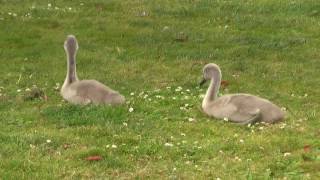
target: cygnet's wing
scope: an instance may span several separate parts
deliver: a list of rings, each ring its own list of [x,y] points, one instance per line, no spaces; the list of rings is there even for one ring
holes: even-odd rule
[[[220,106],[220,111],[223,113],[219,116],[222,118],[227,118],[232,122],[238,123],[241,124],[246,124],[253,123],[257,121],[261,118],[261,114],[260,110],[256,104],[256,97],[254,96],[243,94],[237,94],[235,95],[230,95],[224,96],[218,99],[217,98],[217,102]]]
[[[122,96],[117,92],[97,81],[95,80],[82,80],[73,84],[73,88],[75,88],[77,92],[77,96],[84,97],[90,99],[93,104],[120,104],[124,101]]]
[[[261,107],[261,99],[258,97],[246,94],[234,94],[236,95],[232,95],[231,98],[230,103],[232,103],[236,108],[237,106],[237,111],[234,112],[234,114],[232,114],[230,118],[235,120],[236,121],[242,121],[238,123],[245,124],[254,123],[260,120],[262,115],[261,112],[260,105]]]

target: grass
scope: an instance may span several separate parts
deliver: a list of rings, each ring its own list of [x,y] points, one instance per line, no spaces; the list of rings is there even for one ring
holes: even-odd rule
[[[320,89],[319,63],[320,33],[319,29],[320,11],[320,2],[316,0],[245,0],[224,1],[198,0],[156,0],[152,1],[142,0],[106,0],[81,1],[0,0],[0,147],[0,179],[62,179],[79,178],[194,179],[216,178],[225,179],[319,179],[320,160],[319,99]],[[224,78],[230,85],[221,90],[221,94],[243,92],[262,96],[288,109],[287,118],[283,123],[272,125],[258,125],[251,127],[238,126],[207,117],[200,110],[201,96],[206,90],[197,88],[203,66],[209,62],[220,64]],[[80,47],[78,54],[78,74],[81,79],[95,78],[126,95],[127,104],[116,108],[92,106],[80,107],[70,105],[62,100],[58,90],[65,78],[66,64],[63,42],[68,34],[76,34]],[[26,88],[40,87],[48,97],[47,101],[39,99],[25,100]],[[84,159],[94,155],[102,156],[102,161],[90,162]],[[133,112],[128,111],[132,106]]]

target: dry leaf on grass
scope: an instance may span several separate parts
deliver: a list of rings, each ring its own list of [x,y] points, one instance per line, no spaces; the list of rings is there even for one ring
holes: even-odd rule
[[[98,156],[90,156],[85,159],[85,160],[90,161],[98,161],[102,160],[102,157],[97,155]]]

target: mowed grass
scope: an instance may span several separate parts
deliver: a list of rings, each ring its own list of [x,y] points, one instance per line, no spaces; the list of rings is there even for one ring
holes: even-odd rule
[[[232,1],[190,0],[120,0],[65,1],[15,0],[0,0],[0,175],[0,179],[62,179],[79,178],[196,179],[272,179],[276,178],[299,179],[317,179],[320,175],[320,131],[319,126],[320,62],[320,0],[236,0]],[[221,90],[221,94],[244,92],[264,97],[287,109],[287,117],[283,123],[272,125],[241,126],[208,117],[201,112],[201,101],[206,87],[198,88],[202,67],[211,61],[221,66],[224,79],[230,84]],[[62,44],[68,34],[75,34],[80,45],[77,61],[78,76],[82,79],[96,79],[126,95],[127,104],[119,107],[73,106],[63,101],[59,91],[66,74],[66,59]],[[34,86],[42,88],[48,99],[25,100],[25,93]],[[102,156],[101,161],[86,161],[88,156]]]

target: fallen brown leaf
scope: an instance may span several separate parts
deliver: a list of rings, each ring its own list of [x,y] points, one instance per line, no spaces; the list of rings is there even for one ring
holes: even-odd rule
[[[63,147],[65,149],[67,149],[71,147],[71,145],[69,144],[64,144]]]
[[[221,83],[221,87],[224,88],[228,86],[229,84],[230,83],[226,80],[222,80]]]
[[[97,161],[102,160],[102,157],[97,155],[98,156],[90,156],[85,159],[85,160],[90,161]]]
[[[311,146],[310,145],[306,145],[303,147],[305,153],[306,152],[310,152],[311,148]]]

